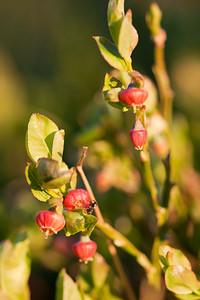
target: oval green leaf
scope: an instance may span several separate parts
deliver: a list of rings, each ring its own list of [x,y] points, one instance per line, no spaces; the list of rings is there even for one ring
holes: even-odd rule
[[[26,147],[27,153],[33,162],[37,162],[39,158],[44,157],[52,157],[52,147],[55,133],[59,130],[56,124],[52,121],[46,117],[40,114],[36,113],[35,113],[33,114],[32,114],[28,124],[28,129],[26,135]]]
[[[8,240],[2,243],[0,247],[0,289],[2,293],[0,294],[1,298],[6,300],[10,298],[10,299],[21,300],[26,300],[30,299],[29,289],[28,285],[28,281],[30,273],[30,269],[29,246],[29,241],[26,239],[22,240],[13,244]],[[2,298],[4,292],[8,297]]]
[[[124,14],[124,0],[117,1],[115,0],[110,0],[108,5],[107,16],[110,33],[116,45],[118,44],[118,41],[120,29]]]
[[[123,17],[124,13],[124,0],[109,0],[107,12],[108,24],[109,26],[116,22],[117,21],[122,17]]]
[[[131,55],[133,50],[136,46],[138,42],[138,34],[136,30],[132,24],[132,14],[131,10],[128,10],[126,14],[123,18],[121,25],[119,34],[117,47],[118,47],[119,52],[124,59],[131,62]]]
[[[181,250],[173,248],[167,245],[163,245],[159,247],[159,256],[160,264],[162,268],[164,271],[171,265],[181,265],[191,270],[191,265],[189,261],[185,255],[183,254]]]
[[[168,251],[166,258],[168,262],[169,265],[181,265],[190,270],[192,269],[191,266],[190,262],[187,258],[181,251],[182,250],[174,249],[172,251]]]
[[[52,158],[56,160],[61,164],[62,163],[62,159],[64,147],[64,138],[65,132],[64,130],[60,130],[56,132],[53,139],[52,150]]]

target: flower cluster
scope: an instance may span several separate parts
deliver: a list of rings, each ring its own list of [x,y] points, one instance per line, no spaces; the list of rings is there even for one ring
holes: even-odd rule
[[[60,130],[55,123],[43,115],[37,114],[32,114],[28,126],[26,137],[26,142],[27,152],[33,163],[27,163],[25,171],[26,180],[30,187],[34,197],[40,201],[44,202],[48,201],[49,209],[45,211],[41,211],[36,217],[36,222],[46,239],[50,235],[56,234],[63,229],[67,237],[79,233],[87,238],[87,243],[90,241],[89,238],[97,222],[97,218],[92,213],[95,206],[94,200],[90,201],[89,193],[85,190],[76,188],[77,180],[77,166],[69,168],[62,159],[64,144],[64,130]],[[93,245],[94,251],[81,255],[81,251],[73,251],[80,259],[86,262],[93,256],[96,250]]]

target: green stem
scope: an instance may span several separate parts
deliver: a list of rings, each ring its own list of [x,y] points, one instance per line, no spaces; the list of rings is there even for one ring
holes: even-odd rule
[[[173,184],[175,183],[171,182],[171,171],[170,156],[170,152],[165,160],[163,160],[163,163],[165,167],[166,176],[164,184],[162,200],[162,206],[166,208],[168,208],[168,206],[170,195],[171,188],[175,185]]]
[[[144,159],[142,159],[143,163],[143,174],[146,185],[148,188],[150,192],[154,208],[157,213],[158,208],[160,207],[158,199],[158,192],[155,183],[151,167],[150,156],[148,150],[148,143],[146,143],[143,150],[142,154],[144,157]]]
[[[154,59],[155,63],[152,69],[156,79],[159,91],[160,97],[160,109],[162,114],[165,119],[169,124],[171,123],[172,113],[173,92],[170,85],[170,82],[166,67],[165,60],[165,42],[166,36],[164,30],[160,29],[160,32],[157,34],[163,35],[163,41],[162,43],[158,43],[156,38],[154,36]]]
[[[96,226],[103,233],[109,238],[113,241],[116,246],[121,248],[123,249],[130,254],[135,257],[138,264],[142,266],[145,270],[148,277],[153,273],[156,271],[150,261],[145,254],[140,251],[125,237],[119,232],[112,227],[112,226],[107,223],[102,223],[98,222]]]

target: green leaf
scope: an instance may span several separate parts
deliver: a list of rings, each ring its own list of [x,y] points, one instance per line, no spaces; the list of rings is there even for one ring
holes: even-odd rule
[[[120,298],[116,296],[115,296],[111,293],[110,288],[108,284],[105,284],[101,290],[101,299],[108,300],[122,300],[122,298]]]
[[[50,157],[51,159],[52,155],[52,147],[55,133],[59,130],[56,124],[46,117],[40,114],[36,113],[34,113],[31,117],[28,124],[28,129],[26,135],[26,147],[27,153],[33,162],[37,162],[39,158],[46,157],[46,158]]]
[[[131,10],[128,10],[126,14],[123,18],[123,20],[121,24],[118,40],[117,46],[119,52],[124,59],[130,62],[131,62],[131,55],[133,50],[136,46],[138,42],[138,35],[136,30],[132,24],[132,14]]]
[[[180,265],[173,265],[175,266],[170,266],[166,271],[165,276],[165,280],[168,291],[169,290],[177,294],[190,294],[193,292],[197,292],[198,288],[198,282],[196,276],[192,271],[185,267]]]
[[[108,24],[111,35],[116,45],[118,44],[118,40],[120,29],[124,14],[124,0],[120,1],[112,0],[110,0],[108,6],[107,16],[108,20]]]
[[[56,283],[56,300],[82,300],[78,288],[76,284],[72,279],[65,271],[66,270],[62,269],[59,274]]]
[[[56,132],[53,139],[52,150],[52,158],[56,160],[61,164],[62,163],[62,159],[64,147],[64,138],[65,132],[64,130],[60,130]]]
[[[12,245],[11,241],[7,240],[1,244],[0,249],[0,298],[6,300],[10,299],[15,300],[29,300],[30,298],[29,290],[28,285],[28,281],[30,273],[30,269],[29,246],[29,240],[25,239]],[[7,295],[3,298],[4,293]]]
[[[87,230],[87,234],[90,236],[92,232],[93,231],[95,226],[97,222],[97,218],[95,216],[91,215],[84,214],[85,222],[85,229]]]
[[[78,210],[74,211],[65,211],[64,215],[65,221],[65,226],[64,228],[66,236],[74,235],[75,234],[81,231],[84,231],[85,227],[85,219],[83,215],[83,211],[81,210]]]
[[[93,298],[89,295],[87,294],[85,294],[84,293],[83,298],[82,300],[93,300],[95,298]]]
[[[60,167],[58,161],[48,158],[42,158],[38,160],[38,175],[42,182],[42,188],[47,189],[55,189],[60,187],[69,182],[72,175],[66,164],[64,162]]]
[[[172,251],[168,251],[167,254],[166,258],[168,262],[169,265],[181,265],[190,270],[191,270],[191,265],[189,261],[185,255],[180,251],[182,250],[174,249]]]
[[[87,231],[87,233],[89,236],[92,232],[97,222],[97,218],[95,216],[86,214],[83,209],[75,209],[77,210],[70,211],[66,210],[64,214],[65,222],[65,230],[66,236],[74,235],[75,234],[81,231]]]
[[[183,254],[181,250],[173,248],[167,245],[163,245],[159,247],[159,257],[161,268],[165,271],[168,266],[173,265],[181,265],[191,270],[191,265],[189,261],[185,255]]]
[[[46,191],[42,189],[41,184],[42,184],[40,179],[39,179],[37,167],[33,164],[28,164],[25,170],[25,176],[28,184],[30,185],[31,191],[33,193],[34,197],[41,201],[45,202],[46,201],[51,197]]]
[[[199,300],[200,298],[200,296],[196,294],[192,293],[192,294],[181,295],[175,294],[176,297],[183,300]]]
[[[95,287],[99,288],[104,285],[105,282],[108,275],[109,270],[109,266],[108,265],[102,256],[98,253],[96,253],[93,260],[91,268],[92,276],[94,284]]]
[[[96,36],[94,38],[97,43],[98,46],[101,54],[106,61],[113,67],[119,70],[125,71],[126,69],[127,71],[127,67],[126,63],[123,58],[119,53],[116,46],[106,39],[102,37]]]
[[[70,185],[71,189],[76,189],[77,183],[77,172],[75,167],[71,167],[73,168],[70,168],[70,170],[72,174],[70,181]]]
[[[124,13],[124,0],[109,0],[107,13],[108,21],[108,25],[110,25],[118,20],[122,17],[123,17]]]

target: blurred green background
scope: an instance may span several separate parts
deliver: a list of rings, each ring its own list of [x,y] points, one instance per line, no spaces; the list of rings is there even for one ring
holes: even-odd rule
[[[0,240],[6,239],[14,230],[28,230],[32,238],[33,267],[34,271],[31,278],[32,299],[53,299],[54,281],[58,270],[71,259],[70,243],[62,240],[52,247],[52,242],[44,242],[35,224],[35,215],[47,206],[32,198],[24,177],[24,170],[26,163],[29,159],[26,154],[24,140],[27,124],[31,113],[36,112],[44,114],[57,123],[59,127],[66,129],[65,160],[70,166],[77,162],[80,145],[76,136],[84,131],[88,107],[94,106],[95,100],[102,87],[104,76],[110,69],[99,53],[96,45],[92,38],[93,35],[101,35],[110,38],[106,21],[107,0],[76,0],[72,1],[62,0],[18,0],[0,0],[0,202]],[[193,147],[194,168],[200,171],[200,160],[199,155],[200,141],[199,137],[200,127],[200,22],[199,14],[200,4],[198,0],[164,0],[158,2],[163,12],[163,27],[167,30],[166,61],[175,94],[174,107],[175,114],[183,116]],[[153,79],[151,68],[153,63],[153,45],[150,39],[145,23],[145,15],[151,1],[145,1],[127,0],[125,4],[126,9],[131,8],[133,12],[133,23],[139,34],[139,43],[133,53],[133,68]],[[104,214],[114,222],[116,218],[114,214],[109,215],[111,205],[104,201],[103,206]],[[93,110],[95,124],[100,116],[101,112],[98,105]],[[112,196],[120,203],[122,196],[118,191],[112,189]],[[76,274],[78,266],[71,265],[71,273]],[[48,249],[48,252],[38,254],[38,249]],[[53,254],[55,265],[49,263]],[[36,295],[35,286],[38,286]],[[38,291],[41,287],[40,295]]]

